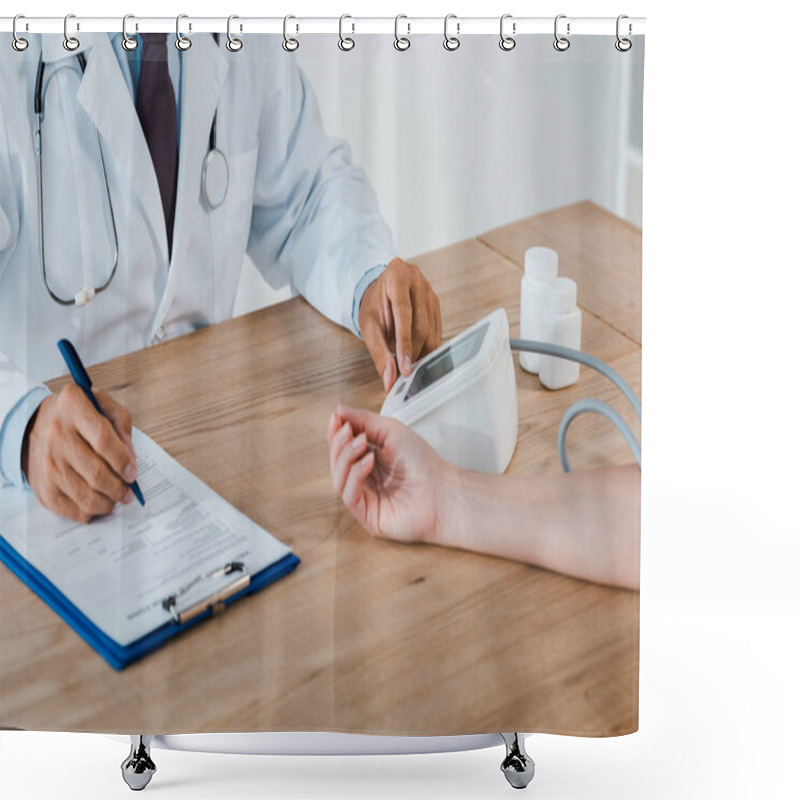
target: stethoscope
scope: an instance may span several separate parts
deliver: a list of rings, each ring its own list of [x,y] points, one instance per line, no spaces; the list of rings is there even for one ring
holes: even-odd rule
[[[119,263],[119,243],[106,165],[104,160],[99,131],[95,131],[106,190],[106,196],[114,243],[113,263],[107,279],[102,285],[94,287],[84,286],[71,298],[60,297],[51,287],[47,279],[43,190],[43,157],[42,136],[46,90],[44,83],[45,63],[40,55],[34,98],[34,109],[37,119],[35,143],[38,165],[40,253],[42,276],[48,295],[61,306],[83,306],[109,286],[114,278]],[[229,171],[227,159],[222,151],[217,148],[216,128],[217,124],[217,111],[215,110],[210,132],[208,150],[204,158],[201,171],[201,194],[206,207],[210,212],[221,206],[227,194],[229,179]],[[86,62],[85,55],[81,52],[75,55],[81,70],[81,75],[85,74]],[[64,69],[66,65],[55,70]]]

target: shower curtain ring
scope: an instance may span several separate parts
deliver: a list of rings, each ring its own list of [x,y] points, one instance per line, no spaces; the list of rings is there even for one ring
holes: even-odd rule
[[[231,35],[231,24],[234,19],[239,19],[238,15],[232,15],[228,17],[227,28],[227,41],[226,45],[228,50],[231,52],[237,52],[241,50],[243,46],[242,40]],[[241,32],[241,25],[240,30]]]
[[[188,14],[179,14],[176,19],[176,37],[175,46],[181,51],[187,51],[192,45],[192,40],[182,35],[180,31],[180,23],[183,18],[188,18]],[[191,33],[191,23],[189,23],[189,30]]]
[[[448,24],[450,19],[457,19],[456,14],[448,14],[444,20],[444,40],[443,44],[444,48],[451,52],[457,50],[460,45],[460,40],[455,36],[450,36],[448,32]],[[456,34],[460,34],[460,22],[456,21]]]
[[[289,20],[294,20],[297,18],[291,14],[284,17],[283,30],[283,41],[282,45],[284,50],[288,52],[295,52],[299,47],[299,40],[288,36],[288,24]],[[299,31],[299,25],[296,24],[296,31]]]
[[[18,52],[22,52],[27,49],[29,43],[27,39],[18,36],[17,31],[17,23],[19,19],[25,19],[25,15],[19,14],[13,18],[12,29],[13,38],[12,41],[12,47]]]
[[[409,49],[411,45],[410,39],[408,38],[399,36],[399,23],[400,19],[407,19],[406,15],[402,14],[395,17],[395,36],[394,47],[399,51],[404,51]],[[410,23],[407,22],[407,31],[410,35]]]
[[[138,40],[127,35],[127,20],[136,18],[131,14],[127,14],[123,17],[122,26],[122,30],[123,40],[121,44],[126,51],[134,51],[138,46]],[[138,31],[138,23],[136,27]]]
[[[339,39],[338,46],[343,51],[349,51],[353,49],[355,45],[354,39],[350,37],[345,37],[343,33],[343,24],[345,19],[353,20],[350,14],[343,14],[339,20]],[[355,22],[351,23],[353,34],[355,31]]]
[[[73,51],[77,49],[80,45],[79,40],[75,37],[70,36],[68,30],[68,24],[70,19],[74,19],[77,15],[69,13],[64,17],[64,40],[63,45],[66,50]],[[76,29],[79,30],[79,25],[76,25]]]
[[[504,24],[506,19],[512,19],[512,14],[503,14],[500,20],[500,40],[499,45],[502,50],[507,51],[514,49],[516,42],[514,38],[505,34],[504,29]],[[516,26],[515,22],[512,22],[512,33],[516,34]]]
[[[566,51],[570,46],[570,40],[564,36],[560,36],[558,29],[559,20],[568,18],[565,14],[560,14],[555,17],[554,28],[554,33],[555,39],[553,47],[560,52]],[[566,31],[566,35],[569,36],[571,26],[569,22],[567,22]]]
[[[621,15],[617,18],[616,27],[616,37],[615,48],[621,52],[626,52],[630,50],[632,46],[632,43],[630,39],[621,37],[621,26],[620,24],[623,19],[629,19],[628,15]],[[629,21],[628,26],[628,35],[631,35],[632,31],[632,26]]]

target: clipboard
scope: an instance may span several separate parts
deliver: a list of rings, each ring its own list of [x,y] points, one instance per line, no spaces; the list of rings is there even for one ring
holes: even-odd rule
[[[146,507],[118,506],[112,514],[82,526],[42,508],[30,490],[9,486],[0,487],[0,560],[113,667],[120,671],[173,638],[249,594],[259,591],[295,570],[301,561],[289,547],[228,503],[135,427],[133,435],[141,488],[148,500]]]
[[[217,591],[183,611],[176,611],[177,618],[128,645],[122,646],[107,635],[54,586],[43,574],[23,558],[0,535],[0,561],[33,591],[115,669],[121,670],[160,647],[170,639],[220,611],[245,596],[265,588],[293,571],[300,564],[300,559],[293,553],[289,553],[273,564],[252,576],[247,575],[247,585],[238,586],[241,577],[232,582],[236,589],[221,598]]]

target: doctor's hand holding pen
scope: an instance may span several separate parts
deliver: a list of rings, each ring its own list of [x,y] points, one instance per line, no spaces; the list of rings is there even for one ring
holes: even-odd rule
[[[88,523],[93,517],[110,513],[118,503],[130,503],[134,497],[129,485],[136,479],[136,461],[131,440],[132,422],[130,413],[102,390],[94,390],[94,395],[105,416],[98,413],[82,389],[74,383],[68,383],[42,402],[29,423],[23,440],[22,455],[22,470],[39,501],[46,507],[58,514],[82,523]]]
[[[460,469],[442,459],[422,438],[396,420],[365,411],[339,406],[329,420],[328,435],[332,484],[353,516],[374,536],[462,548],[532,564],[594,582],[634,589],[639,588],[640,469],[635,465],[564,474],[529,476],[489,475]]]
[[[365,291],[359,309],[359,326],[365,343],[383,383],[384,391],[388,392],[400,375],[409,376],[413,362],[437,348],[441,343],[441,315],[438,297],[418,266],[395,257],[380,275]]]

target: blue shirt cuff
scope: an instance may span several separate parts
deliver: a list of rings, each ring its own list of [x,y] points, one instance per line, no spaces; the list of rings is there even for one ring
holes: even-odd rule
[[[21,460],[22,443],[27,426],[31,418],[43,400],[52,393],[44,386],[36,386],[22,397],[7,415],[0,430],[0,470],[5,481],[17,486],[27,486],[27,481],[22,473]]]
[[[352,315],[352,321],[357,337],[362,338],[358,320],[361,302],[364,294],[369,286],[381,275],[386,268],[387,264],[379,264],[366,271],[356,285],[353,298]]]

